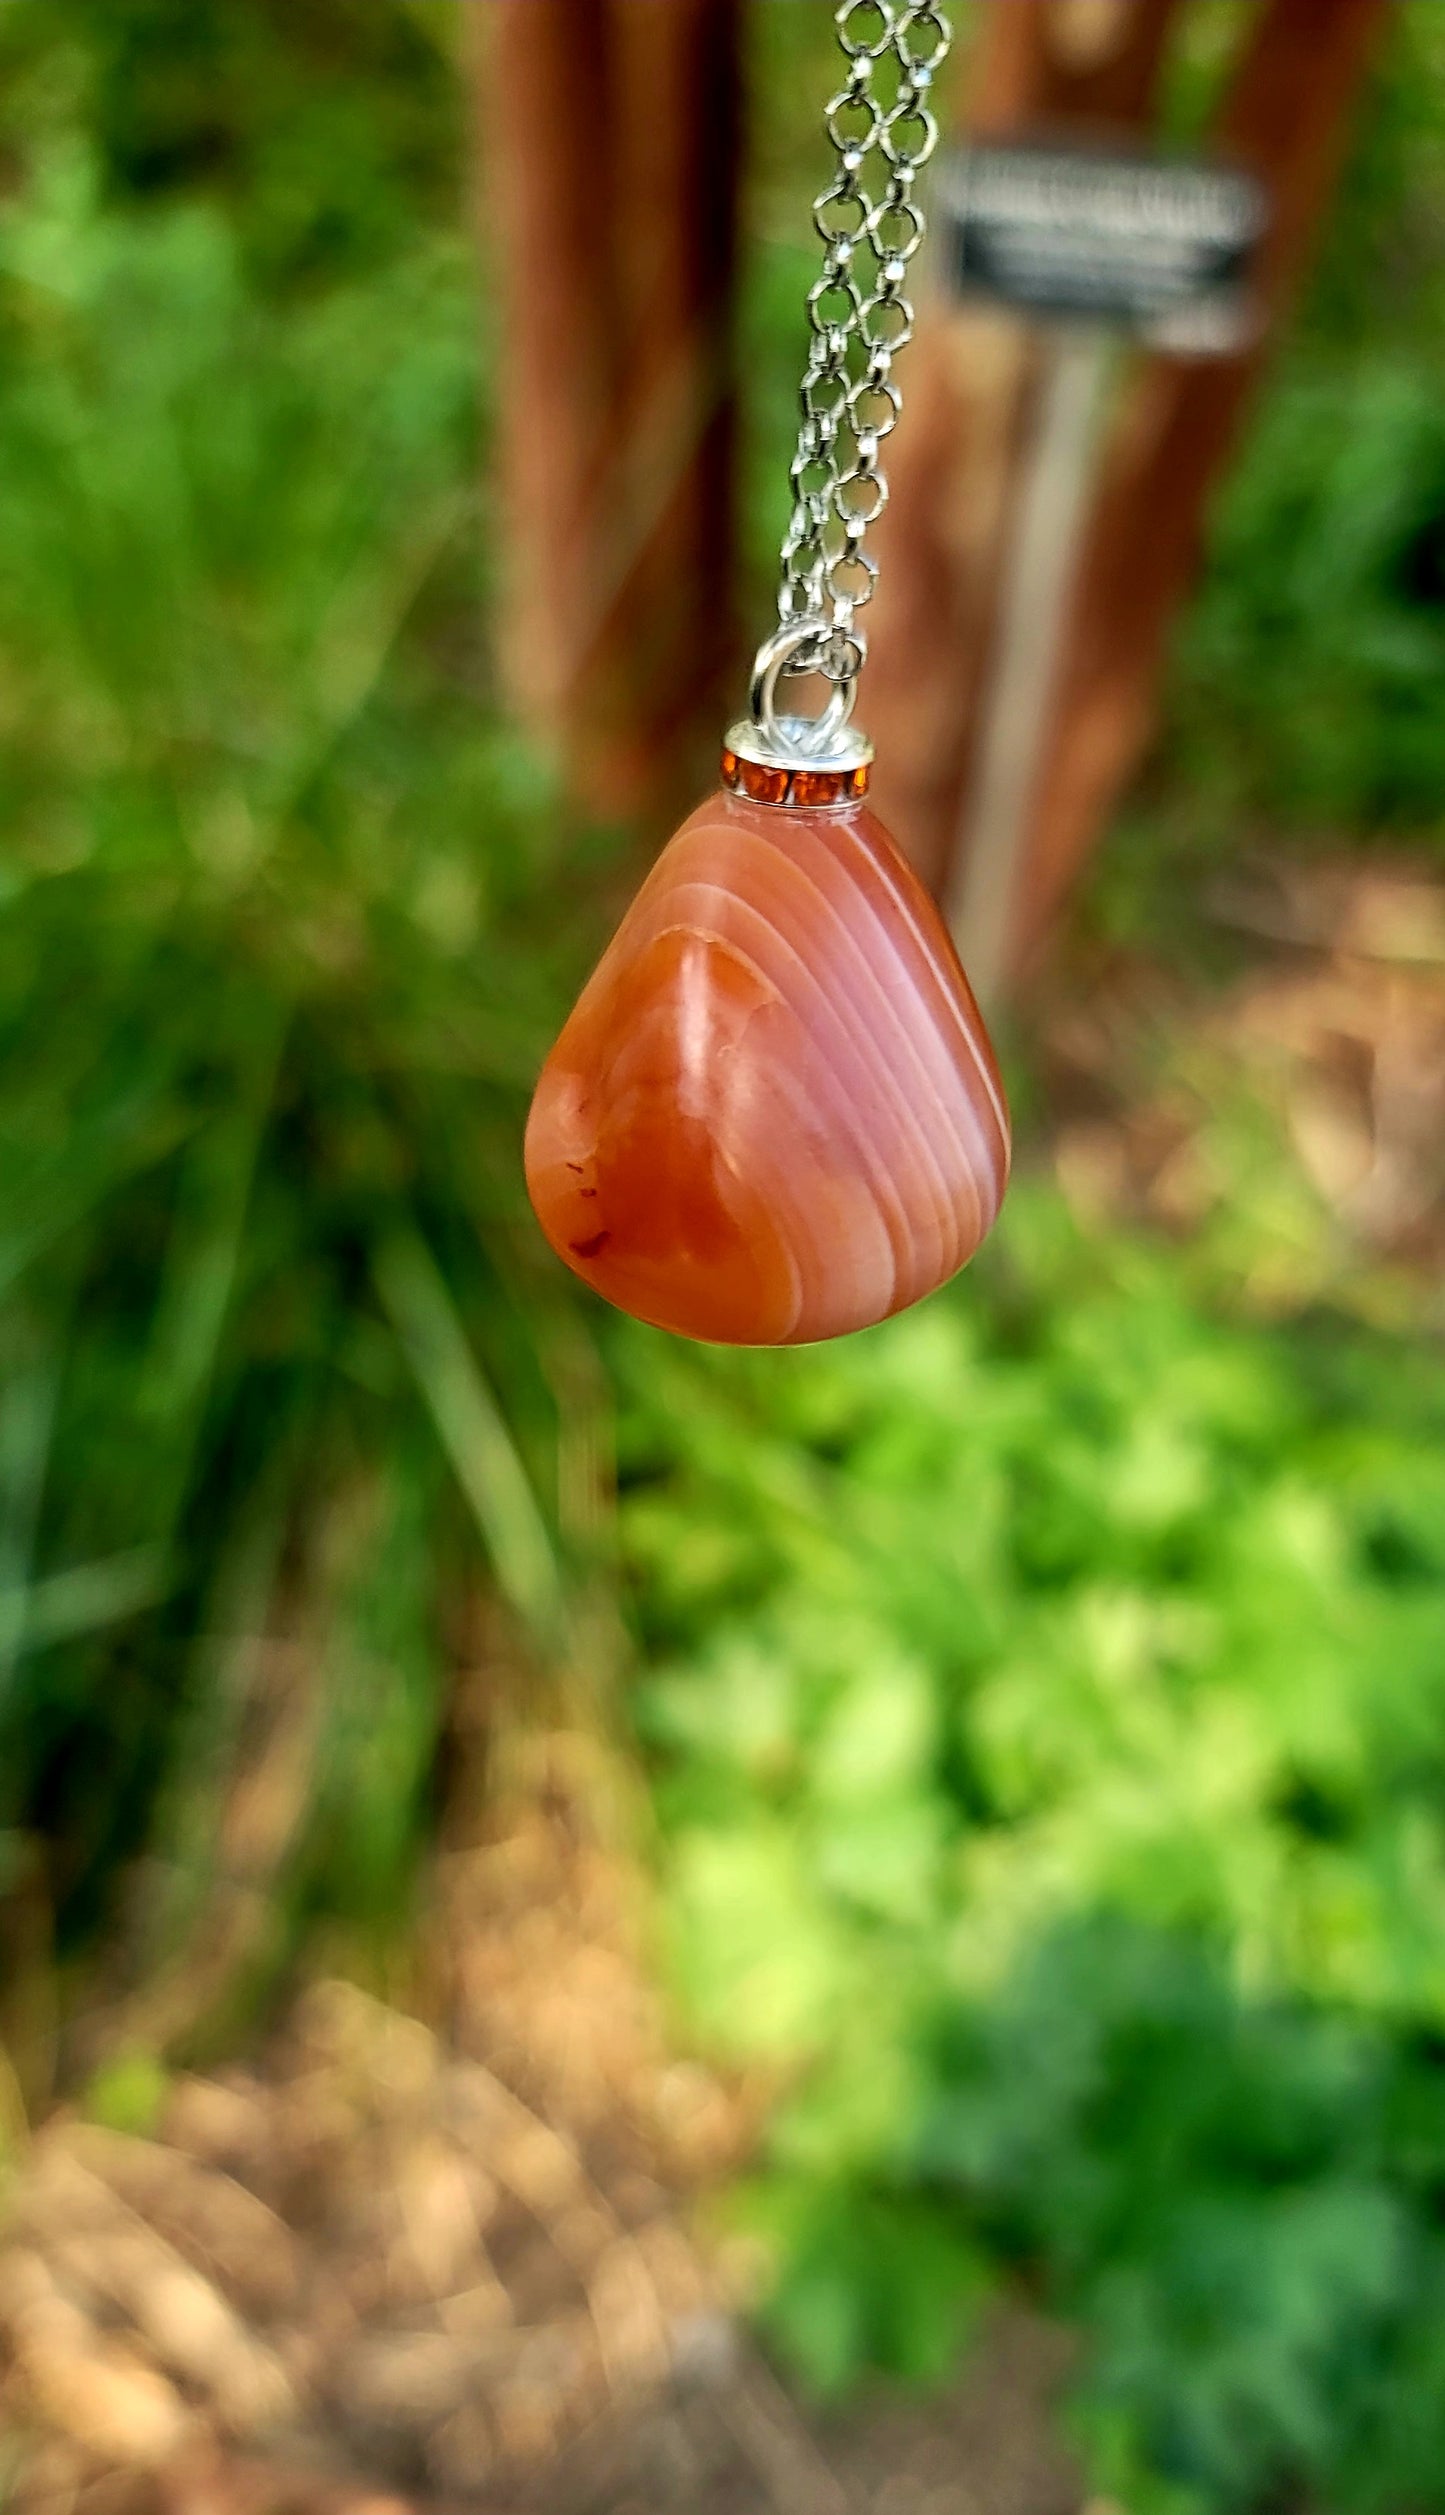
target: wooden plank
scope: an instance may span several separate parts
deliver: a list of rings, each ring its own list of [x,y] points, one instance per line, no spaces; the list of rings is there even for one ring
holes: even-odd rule
[[[596,635],[624,657],[632,687],[629,738],[642,746],[625,779],[627,792],[674,802],[696,779],[699,745],[711,775],[723,726],[735,708],[742,664],[736,602],[736,425],[734,304],[737,262],[737,197],[742,149],[739,8],[729,0],[612,0],[619,120],[615,232],[625,322],[618,458]]]
[[[704,723],[715,738],[728,673],[737,671],[733,567],[734,295],[740,118],[739,0],[494,0],[470,11],[489,281],[499,310],[495,519],[502,552],[497,664],[505,698],[532,732],[561,754],[573,787],[600,811],[644,815],[664,810]]]
[[[469,10],[483,180],[479,187],[489,287],[498,310],[495,475],[502,572],[498,657],[506,694],[525,722],[550,733],[563,724],[581,665],[567,582],[580,551],[585,594],[591,527],[617,399],[621,315],[611,248],[610,151],[596,149],[593,132],[607,84],[606,0],[496,0],[491,10]]]

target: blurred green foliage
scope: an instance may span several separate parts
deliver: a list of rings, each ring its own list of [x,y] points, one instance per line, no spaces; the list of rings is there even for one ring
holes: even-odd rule
[[[638,1333],[617,1339],[627,1388],[624,1542],[654,1666],[638,1702],[664,1826],[675,1977],[700,2034],[792,2085],[749,2216],[781,2256],[773,2326],[816,2384],[833,2389],[876,2362],[905,2373],[944,2365],[986,2259],[1009,2261],[1090,2332],[1085,2417],[1102,2477],[1136,2506],[1150,2470],[1210,2506],[1245,2508],[1308,2486],[1337,2506],[1439,2504],[1445,2321],[1445,1393],[1398,1343],[1316,1312],[1269,1332],[1226,1313],[1177,1252],[1080,1236],[1052,1194],[1018,1187],[1000,1247],[925,1310],[839,1348],[765,1359],[692,1353]]]
[[[219,1867],[271,1889],[278,1952],[311,1907],[394,1917],[429,1816],[453,1614],[480,1539],[497,1583],[537,1637],[557,1638],[556,1397],[576,1335],[520,1217],[518,1120],[576,948],[563,922],[531,915],[561,860],[584,861],[539,772],[485,708],[474,261],[455,215],[435,218],[408,177],[421,108],[443,165],[460,109],[435,50],[416,41],[412,102],[395,72],[410,21],[393,10],[170,8],[109,7],[7,11],[0,25],[10,181],[0,215],[0,780],[4,826],[0,1481],[0,1828],[42,1835],[62,1947],[105,1912],[119,1864],[148,1849],[146,1961],[184,1935]],[[265,1650],[299,1631],[326,1636],[265,1851],[228,1847],[221,1810],[236,1769],[276,1760]],[[329,29],[346,78],[327,79],[308,48]],[[181,184],[200,150],[216,181]]]
[[[129,207],[203,194],[223,209],[250,276],[264,288],[314,285],[371,270],[415,244],[419,224],[453,225],[462,172],[464,117],[440,18],[402,0],[363,10],[343,0],[196,0],[64,0],[59,12],[45,0],[7,0],[5,35],[8,60],[38,69],[43,86],[69,85],[87,132],[106,204]],[[12,129],[25,128],[11,106]]]
[[[1219,504],[1204,587],[1180,635],[1160,782],[1164,804],[1205,848],[1217,848],[1242,821],[1439,838],[1445,782],[1445,719],[1438,702],[1445,654],[1445,10],[1401,6],[1374,76],[1320,265]]]
[[[315,1922],[402,1922],[445,1764],[446,1679],[484,1583],[546,1656],[563,1653],[586,1512],[561,1510],[594,1403],[590,1343],[523,1217],[516,1154],[528,1081],[596,925],[609,842],[574,826],[489,705],[476,271],[462,220],[465,132],[445,5],[362,0],[6,0],[0,75],[0,1910],[45,1907],[72,1962],[114,1923],[143,1985],[210,1929],[227,1881],[266,1916],[262,1942],[223,1946],[207,1995],[238,2018]],[[623,1422],[623,1539],[648,1666],[636,1719],[656,1791],[674,1976],[697,2033],[776,2077],[784,2098],[766,2170],[740,2203],[777,2252],[773,2327],[817,2383],[943,2372],[978,2300],[1004,2274],[1082,2321],[1089,2341],[1081,2407],[1098,2476],[1135,2510],[1444,2504],[1445,1401],[1407,1349],[1345,1313],[1338,1262],[1260,1113],[1221,1107],[1210,1143],[1237,1193],[1193,1252],[1081,1235],[1050,1193],[1020,1189],[996,1252],[925,1312],[829,1353],[726,1357],[607,1327]],[[1179,838],[1215,849],[1243,817],[1434,830],[1441,787],[1440,163],[1445,24],[1402,10],[1320,279],[1224,502],[1204,593],[1180,646],[1169,741],[1114,884],[1146,927]],[[777,0],[753,12],[757,161],[749,297],[752,554],[761,571],[782,521],[826,12]],[[1234,5],[1201,0],[1168,110],[1180,136],[1202,122]],[[125,2045],[88,2082],[97,2119],[143,2125],[162,2083],[155,2049]]]

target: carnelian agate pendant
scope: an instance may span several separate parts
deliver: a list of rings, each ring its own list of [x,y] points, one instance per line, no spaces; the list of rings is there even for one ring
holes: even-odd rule
[[[663,852],[582,994],[544,1067],[527,1126],[526,1167],[530,1197],[547,1238],[564,1262],[605,1298],[648,1323],[700,1340],[761,1346],[824,1339],[875,1323],[936,1289],[972,1256],[996,1217],[1008,1175],[1010,1125],[993,1052],[963,971],[936,909],[874,815],[853,797],[866,780],[766,769],[727,752],[723,772],[732,783],[693,814]]]

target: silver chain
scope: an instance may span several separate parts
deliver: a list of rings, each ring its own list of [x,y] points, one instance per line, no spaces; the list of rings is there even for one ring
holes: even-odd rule
[[[837,152],[836,174],[814,204],[814,222],[825,248],[823,272],[807,297],[811,342],[800,397],[803,418],[790,474],[795,504],[783,544],[779,611],[784,630],[816,624],[816,637],[798,641],[787,669],[818,671],[849,694],[866,657],[866,637],[856,617],[872,598],[878,565],[863,550],[864,538],[888,501],[879,450],[898,422],[902,400],[891,373],[896,355],[913,336],[914,312],[905,287],[925,226],[913,189],[938,140],[938,126],[929,104],[930,89],[952,43],[947,10],[929,0],[843,0],[834,13],[848,76],[826,109],[826,130]]]

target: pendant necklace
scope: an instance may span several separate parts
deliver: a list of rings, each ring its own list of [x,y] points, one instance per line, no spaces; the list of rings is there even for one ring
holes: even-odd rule
[[[992,1046],[935,904],[866,804],[874,752],[851,718],[867,644],[859,619],[878,572],[862,546],[888,495],[879,455],[901,412],[892,363],[914,331],[908,272],[925,230],[913,187],[939,136],[929,93],[951,43],[945,9],[895,0],[844,0],[835,17],[848,72],[825,117],[837,167],[814,209],[825,265],[808,298],[810,337],[776,629],[757,655],[748,715],[726,735],[721,786],[662,851],[545,1062],[527,1126],[527,1189],[546,1237],[566,1264],[606,1299],[647,1322],[698,1340],[763,1346],[828,1338],[875,1323],[938,1288],[974,1254],[998,1212],[1009,1167],[1009,1120]],[[829,685],[820,715],[787,709],[784,685],[810,674]]]

